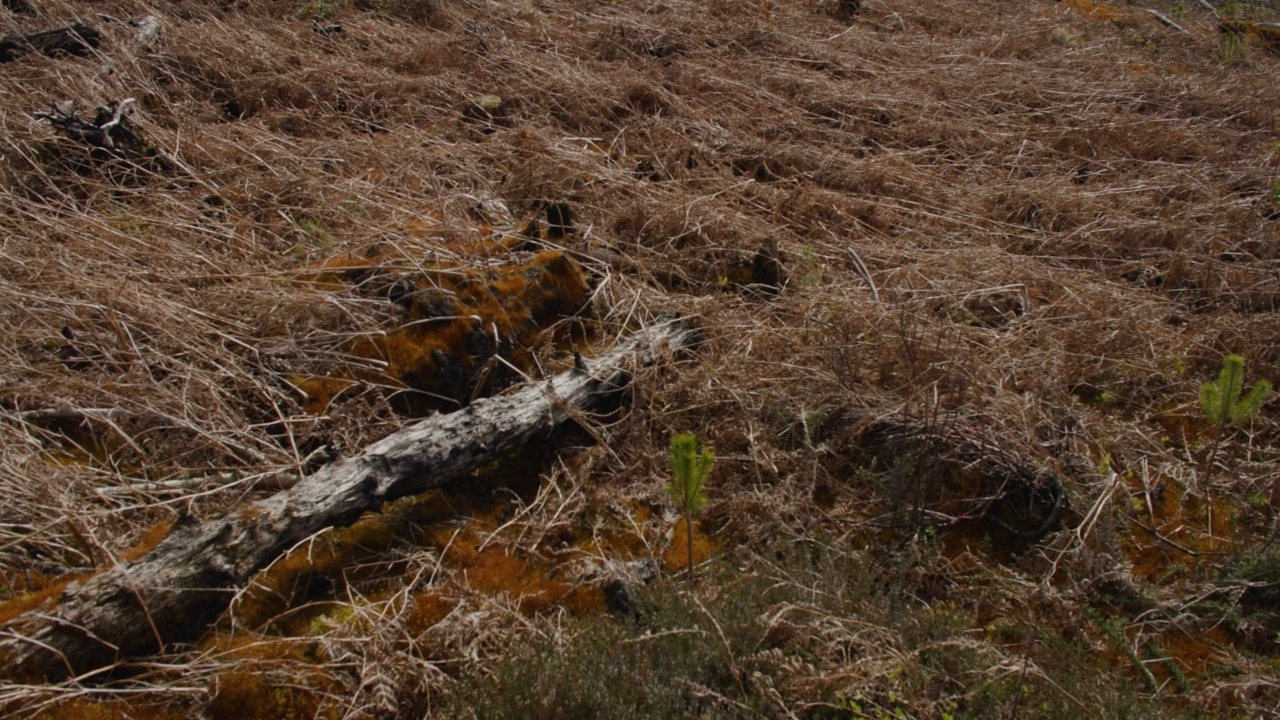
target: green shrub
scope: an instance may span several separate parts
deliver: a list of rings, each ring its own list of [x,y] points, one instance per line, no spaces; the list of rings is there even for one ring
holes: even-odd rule
[[[667,582],[635,591],[638,616],[624,620],[610,616],[576,619],[508,652],[495,667],[475,666],[462,673],[451,694],[454,706],[446,716],[488,718],[748,718],[793,716],[807,720],[916,717],[983,718],[995,717],[1080,718],[1082,702],[1098,718],[1162,717],[1159,705],[1144,698],[1138,683],[1121,675],[1080,636],[1020,623],[974,628],[976,609],[951,601],[922,601],[916,584],[920,568],[868,560],[867,554],[820,543],[784,540],[758,554],[713,564],[696,591]]]
[[[659,718],[670,717],[729,718],[755,716],[746,707],[767,716],[762,699],[751,695],[748,680],[752,672],[771,672],[775,669],[759,659],[766,632],[761,620],[770,604],[770,589],[758,579],[748,579],[702,603],[668,585],[638,594],[638,621],[597,618],[566,629],[562,638],[541,640],[511,654],[488,677],[467,677],[457,699],[474,717],[572,720],[576,718]]]

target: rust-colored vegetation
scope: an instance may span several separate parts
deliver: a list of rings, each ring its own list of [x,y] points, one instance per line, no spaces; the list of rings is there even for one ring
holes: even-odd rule
[[[359,380],[389,385],[397,391],[398,404],[412,415],[434,408],[455,408],[507,384],[529,369],[531,347],[540,331],[561,319],[587,310],[588,286],[582,268],[562,251],[545,251],[520,264],[501,266],[489,271],[455,270],[398,270],[385,258],[338,258],[302,275],[306,283],[323,290],[358,292],[388,300],[399,307],[397,328],[355,339],[347,350],[351,355],[371,361],[379,370],[360,373]],[[353,385],[355,378],[310,377],[295,379],[294,384],[306,396],[302,406],[315,415],[323,412],[335,398]]]
[[[1121,22],[1129,20],[1132,16],[1130,11],[1118,7],[1114,4],[1097,0],[1064,0],[1063,5],[1091,19],[1115,22]]]
[[[133,720],[182,720],[187,717],[186,710],[176,703],[166,704],[162,702],[127,700],[96,700],[80,698],[75,698],[68,700],[55,702],[32,716],[32,720],[60,720],[64,718],[76,718],[86,720],[119,720],[124,717]],[[245,715],[244,717],[262,717],[264,716]]]
[[[712,551],[710,540],[700,530],[699,526],[695,523],[692,539],[689,535],[683,522],[676,522],[672,528],[672,540],[661,556],[662,565],[665,570],[673,574],[687,570],[689,559],[689,543],[693,545],[693,560],[695,567],[710,558]]]
[[[10,597],[0,605],[0,622],[7,622],[22,614],[39,608],[50,602],[56,602],[56,598],[70,585],[89,576],[87,573],[66,574],[51,578],[38,571],[27,572],[20,576],[6,577]]]
[[[1125,486],[1128,490],[1130,526],[1124,545],[1135,575],[1158,584],[1164,583],[1182,574],[1194,575],[1197,570],[1210,568],[1222,556],[1239,550],[1240,539],[1235,516],[1235,506],[1221,499],[1205,499],[1190,495],[1172,478],[1151,477],[1144,480],[1130,476]]]

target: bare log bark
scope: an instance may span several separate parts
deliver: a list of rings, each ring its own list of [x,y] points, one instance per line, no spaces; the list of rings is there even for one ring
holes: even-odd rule
[[[580,411],[591,411],[618,402],[635,369],[695,346],[703,335],[695,325],[672,321],[645,329],[599,358],[589,360],[545,382],[532,383],[500,397],[481,400],[456,413],[432,416],[369,446],[358,455],[329,464],[291,488],[214,520],[183,520],[159,546],[135,563],[118,565],[87,580],[69,585],[60,595],[12,620],[0,634],[0,664],[8,677],[31,681],[91,676],[126,659],[163,650],[169,643],[196,638],[225,610],[237,589],[288,549],[325,528],[348,525],[385,502],[433,489],[532,441],[541,439]]]

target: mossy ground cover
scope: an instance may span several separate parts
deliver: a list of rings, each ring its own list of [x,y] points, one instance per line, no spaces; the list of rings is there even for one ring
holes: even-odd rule
[[[695,360],[636,375],[625,409],[454,487],[391,505],[292,549],[249,585],[202,640],[76,683],[0,685],[3,714],[54,717],[1108,717],[1258,717],[1277,706],[1277,416],[1274,398],[1244,427],[1213,425],[1201,415],[1198,393],[1232,353],[1245,358],[1246,385],[1280,378],[1280,203],[1280,111],[1273,100],[1275,3],[1007,0],[836,3],[441,0],[434,2],[49,2],[0,15],[0,34],[26,33],[79,20],[99,25],[104,41],[92,57],[26,56],[4,65],[0,145],[0,563],[5,617],[55,601],[66,584],[144,552],[181,516],[214,517],[433,412],[576,365],[632,329],[675,313],[700,318],[709,342]],[[129,122],[164,164],[79,149],[38,114],[128,100]],[[694,527],[695,581],[685,581],[688,534],[665,492],[669,438],[690,431],[717,456]],[[140,35],[144,15],[159,19],[159,36]]]

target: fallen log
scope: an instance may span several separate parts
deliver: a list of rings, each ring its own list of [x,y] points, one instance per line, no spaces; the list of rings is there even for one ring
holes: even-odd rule
[[[167,538],[146,556],[75,583],[11,620],[0,633],[0,665],[7,677],[28,682],[94,677],[131,658],[161,651],[172,643],[197,638],[225,610],[235,593],[256,573],[292,547],[326,528],[350,525],[367,511],[378,510],[382,503],[423,492],[465,476],[470,471],[543,437],[581,412],[602,410],[619,402],[635,368],[646,366],[698,345],[703,334],[697,326],[680,320],[647,327],[599,358],[576,362],[575,367],[544,382],[529,383],[507,395],[481,400],[455,413],[430,417],[374,443],[355,456],[329,464],[291,488],[212,520],[181,519]]]

